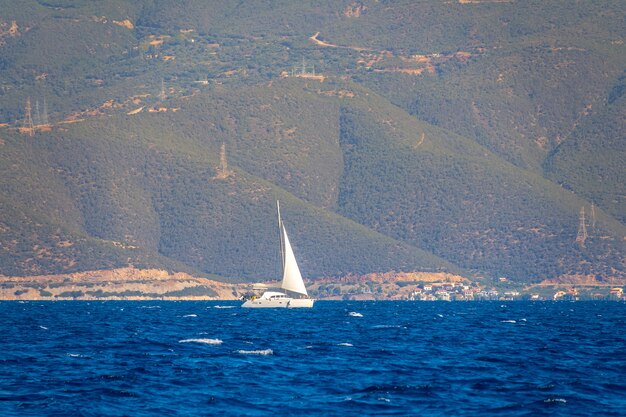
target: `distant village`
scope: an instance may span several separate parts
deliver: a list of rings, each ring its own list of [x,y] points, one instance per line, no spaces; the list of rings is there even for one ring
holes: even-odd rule
[[[486,300],[497,300],[503,297],[507,299],[513,299],[520,296],[518,291],[509,291],[505,294],[501,295],[495,288],[487,290],[482,288],[461,283],[429,283],[416,287],[409,295],[409,300],[424,301],[463,301]]]
[[[524,287],[503,277],[495,280],[489,284],[451,275],[439,274],[439,281],[432,276],[419,276],[399,273],[401,274],[372,274],[364,276],[348,276],[338,279],[324,279],[312,283],[310,292],[314,298],[332,300],[398,300],[421,301],[486,301],[490,300],[509,301],[518,300],[541,301],[564,301],[597,300],[626,301],[626,295],[621,284],[600,283],[596,285],[586,284],[573,284],[541,283]]]
[[[362,275],[348,275],[341,277],[328,277],[315,279],[306,284],[310,295],[319,300],[397,300],[420,301],[510,301],[517,300],[540,301],[572,301],[595,300],[626,301],[626,283],[622,280],[598,280],[594,277],[583,276],[579,277],[574,276],[534,283],[523,284],[504,277],[492,279],[472,279],[444,272],[387,272]]]
[[[586,290],[583,294],[577,287],[572,287],[566,290],[556,290],[537,292],[521,292],[517,290],[498,290],[495,288],[487,289],[462,283],[429,283],[423,285],[417,286],[409,295],[408,299],[418,301],[466,301],[499,300],[503,301],[522,300],[544,301],[549,300],[560,301],[577,301],[585,299],[622,301],[626,301],[626,295],[621,287],[610,288],[607,295],[606,291],[594,293]]]

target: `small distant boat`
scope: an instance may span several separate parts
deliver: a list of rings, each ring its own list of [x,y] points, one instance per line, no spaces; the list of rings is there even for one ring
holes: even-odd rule
[[[245,308],[312,308],[315,300],[309,297],[291,246],[287,234],[286,230],[281,218],[279,202],[277,200],[278,222],[280,235],[283,277],[281,285],[281,289],[297,295],[292,297],[285,293],[277,291],[266,291],[259,297],[255,296],[245,301],[241,306]]]

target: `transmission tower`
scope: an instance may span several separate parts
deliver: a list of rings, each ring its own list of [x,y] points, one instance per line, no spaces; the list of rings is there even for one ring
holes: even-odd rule
[[[34,126],[37,127],[41,125],[41,118],[39,108],[39,104],[38,100],[36,100],[35,105],[35,112],[33,120]]]
[[[41,121],[43,125],[48,125],[49,123],[47,110],[47,106],[45,97],[44,95],[43,104],[43,111]]]
[[[596,236],[596,220],[595,205],[593,202],[591,206],[591,211],[590,215],[591,219],[591,229],[592,235]]]
[[[164,81],[164,80],[162,77],[161,82],[161,90],[158,97],[162,100],[165,100],[166,96],[165,86]]]
[[[25,111],[25,117],[23,123],[23,127],[26,132],[28,132],[30,136],[33,136],[34,132],[34,126],[32,118],[32,111],[30,97],[28,97],[26,102]]]
[[[225,143],[222,143],[220,151],[220,159],[221,171],[223,172],[227,172],[228,168],[226,153]]]
[[[579,218],[579,224],[577,236],[575,241],[583,248],[585,247],[585,242],[588,236],[587,231],[587,229],[585,219],[585,213],[584,206],[582,206],[580,211]]]
[[[220,165],[217,169],[217,173],[216,178],[219,179],[223,179],[227,178],[231,174],[228,168],[225,143],[222,143],[220,150]]]

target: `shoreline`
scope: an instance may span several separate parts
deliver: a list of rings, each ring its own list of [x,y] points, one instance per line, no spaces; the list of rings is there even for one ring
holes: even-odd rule
[[[599,281],[586,276],[574,277],[570,276],[528,284],[511,282],[505,279],[474,281],[461,276],[440,272],[392,272],[361,275],[352,274],[341,277],[324,277],[306,281],[306,286],[312,298],[329,301],[356,300],[367,301],[400,300],[423,301],[471,301],[494,300],[504,301],[523,300],[539,301],[548,300],[571,300],[576,301],[609,299],[626,300],[626,282],[621,280]],[[0,300],[9,301],[176,301],[235,301],[253,293],[281,286],[278,281],[258,283],[229,283],[179,272],[172,272],[156,269],[141,269],[128,267],[111,270],[88,271],[65,274],[13,277],[0,276]]]

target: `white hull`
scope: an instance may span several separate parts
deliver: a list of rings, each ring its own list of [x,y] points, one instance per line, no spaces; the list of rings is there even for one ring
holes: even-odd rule
[[[276,302],[265,300],[258,299],[254,300],[248,300],[243,303],[241,307],[246,308],[312,308],[314,303],[314,299],[288,299],[281,301]]]
[[[315,300],[308,298],[301,299],[288,297],[284,294],[275,292],[266,292],[261,297],[248,300],[243,303],[241,307],[248,308],[312,308]]]

